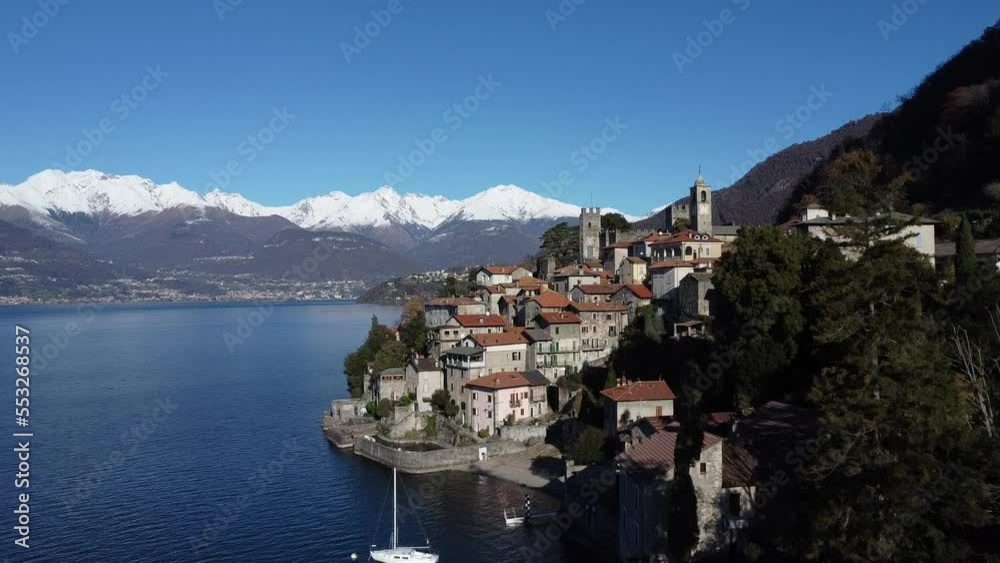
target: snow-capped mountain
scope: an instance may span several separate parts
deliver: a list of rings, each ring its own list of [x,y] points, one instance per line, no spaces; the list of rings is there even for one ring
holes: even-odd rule
[[[181,207],[201,209],[212,207],[245,217],[280,216],[305,229],[354,231],[401,226],[412,226],[432,230],[448,222],[463,221],[510,221],[524,223],[537,220],[578,217],[579,207],[537,194],[513,185],[499,185],[462,200],[412,193],[402,194],[387,186],[354,196],[338,191],[304,199],[289,206],[266,206],[252,201],[239,194],[214,191],[203,196],[176,183],[158,184],[148,179],[133,175],[118,176],[92,170],[73,172],[47,170],[34,175],[17,186],[0,185],[0,206],[20,206],[32,212],[42,221],[51,213],[78,213],[97,216],[131,216]]]

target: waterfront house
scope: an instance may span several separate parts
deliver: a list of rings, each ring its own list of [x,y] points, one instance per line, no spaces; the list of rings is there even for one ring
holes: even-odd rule
[[[452,298],[438,298],[430,300],[424,305],[425,319],[428,328],[435,328],[444,324],[455,315],[485,315],[487,306],[482,300],[465,297],[454,297]]]
[[[580,343],[583,362],[589,362],[606,357],[618,346],[619,338],[628,321],[628,314],[626,306],[622,302],[612,301],[608,302],[595,302],[573,303],[569,308],[581,319],[580,336]]]
[[[418,412],[428,412],[432,410],[430,400],[434,392],[444,388],[444,373],[442,369],[433,359],[417,357],[410,361],[406,368],[405,374],[407,391],[414,394]]]
[[[397,401],[407,394],[405,372],[405,368],[388,368],[380,372],[376,381],[375,395],[375,399],[379,401],[386,399]]]
[[[643,284],[648,274],[648,265],[645,259],[638,257],[628,257],[622,262],[617,270],[619,283],[624,284]]]
[[[576,286],[570,293],[570,298],[573,302],[580,303],[593,303],[610,301],[611,296],[623,287],[618,284],[602,284]]]
[[[468,402],[466,398],[465,383],[486,374],[485,349],[473,346],[468,347],[458,346],[447,351],[443,357],[445,376],[445,385],[452,399],[459,408],[459,418],[463,424],[468,422]]]
[[[442,325],[428,332],[429,341],[428,345],[431,358],[438,359],[451,348],[457,345],[462,339],[470,334],[476,334],[501,332],[507,327],[507,320],[499,315],[455,315]]]
[[[675,395],[666,382],[662,381],[636,381],[601,391],[605,419],[604,424],[605,431],[610,439],[617,441],[618,431],[634,421],[645,417],[656,416],[673,416]]]
[[[560,312],[556,313],[540,313],[534,320],[535,326],[547,334],[550,339],[544,354],[551,358],[552,363],[551,367],[558,368],[579,370],[582,366],[582,353],[580,347],[580,330],[582,321],[574,312]]]
[[[534,419],[545,415],[550,412],[547,400],[547,387],[549,382],[540,372],[532,370],[523,372],[512,371],[495,373],[469,381],[466,386],[470,395],[472,412],[470,420],[474,431],[487,430],[492,436],[503,424]]]
[[[531,272],[521,266],[513,265],[490,265],[479,268],[476,274],[476,283],[480,286],[487,286],[511,283],[522,278],[531,276]]]

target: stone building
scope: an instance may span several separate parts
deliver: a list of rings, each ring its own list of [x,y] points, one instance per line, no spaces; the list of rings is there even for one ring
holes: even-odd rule
[[[389,368],[380,372],[376,381],[375,394],[376,400],[380,401],[384,399],[388,399],[394,401],[398,400],[407,394],[405,372],[405,368]]]
[[[721,259],[724,242],[709,234],[701,233],[691,230],[685,230],[650,243],[651,253],[651,258],[654,262],[659,261],[705,259]]]
[[[428,346],[430,358],[437,360],[451,348],[457,345],[462,339],[471,334],[485,334],[503,332],[509,323],[502,315],[478,315],[456,315],[450,318],[447,322],[428,333]]]
[[[425,319],[428,328],[434,328],[443,325],[451,318],[456,315],[483,315],[487,313],[487,306],[483,301],[472,298],[461,297],[459,298],[438,298],[430,300],[424,305]]]
[[[571,265],[556,270],[553,276],[553,281],[552,286],[554,290],[567,296],[573,288],[582,285],[588,285],[601,283],[604,277],[600,272],[595,271],[584,265]]]
[[[698,506],[699,541],[695,549],[695,556],[713,556],[722,560],[745,540],[758,487],[774,486],[780,471],[787,471],[786,456],[796,447],[815,439],[818,434],[815,416],[800,408],[777,402],[770,402],[737,423],[732,413],[711,413],[705,417],[700,456],[690,469]],[[674,458],[680,423],[671,417],[648,417],[627,428],[626,449],[615,458],[618,469],[618,544],[620,561],[659,561],[667,552],[664,515],[668,513],[670,503],[669,486],[674,477]]]
[[[618,282],[622,284],[641,284],[645,282],[648,274],[648,264],[645,259],[638,257],[627,257],[620,265],[617,271]]]
[[[522,278],[531,276],[531,272],[523,267],[516,265],[489,265],[479,268],[476,274],[476,284],[482,287],[501,284],[512,283]]]
[[[615,301],[608,302],[595,302],[575,303],[569,308],[581,319],[580,336],[580,347],[583,361],[588,362],[597,360],[608,356],[614,348],[618,346],[619,338],[628,321],[628,314],[627,309],[623,303]]]
[[[678,302],[681,320],[699,319],[713,316],[716,298],[711,272],[693,272],[681,280],[678,290]]]
[[[580,215],[579,236],[580,245],[579,254],[581,262],[600,261],[600,254],[601,212],[600,208],[583,208]]]
[[[590,285],[583,285],[575,287],[570,293],[570,299],[575,302],[579,303],[586,302],[596,303],[609,301],[611,296],[622,287],[620,284],[592,284]]]
[[[569,299],[560,293],[553,291],[547,291],[529,299],[524,300],[516,319],[515,324],[519,326],[531,327],[535,326],[535,320],[540,313],[557,313],[565,311],[571,303]]]
[[[690,229],[696,232],[711,235],[713,231],[712,202],[712,189],[700,174],[690,190]]]
[[[407,391],[414,394],[418,412],[428,412],[432,410],[430,400],[434,392],[444,388],[444,372],[433,359],[417,357],[410,361],[405,370],[405,375]]]
[[[582,357],[580,347],[580,336],[581,320],[576,314],[569,312],[561,312],[557,313],[541,313],[535,318],[536,327],[547,334],[550,340],[544,345],[542,354],[549,357],[553,368],[573,369],[577,370],[582,367]]]
[[[638,309],[651,304],[653,297],[652,291],[644,285],[634,284],[625,284],[616,293],[611,296],[611,300],[620,302],[624,304],[628,312],[629,321],[635,318]]]

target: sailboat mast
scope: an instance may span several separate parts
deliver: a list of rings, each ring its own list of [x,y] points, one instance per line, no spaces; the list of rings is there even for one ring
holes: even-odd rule
[[[397,469],[393,466],[393,522],[392,549],[396,549],[398,545],[397,510]]]

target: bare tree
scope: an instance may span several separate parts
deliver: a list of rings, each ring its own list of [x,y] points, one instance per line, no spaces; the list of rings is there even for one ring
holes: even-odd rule
[[[989,351],[985,351],[981,343],[972,341],[966,329],[955,327],[950,339],[957,368],[969,381],[972,391],[970,400],[979,413],[988,436],[993,437],[997,421],[992,403],[994,388],[1000,375],[1000,358],[990,355]],[[1000,304],[989,312],[994,339],[1000,344]]]

